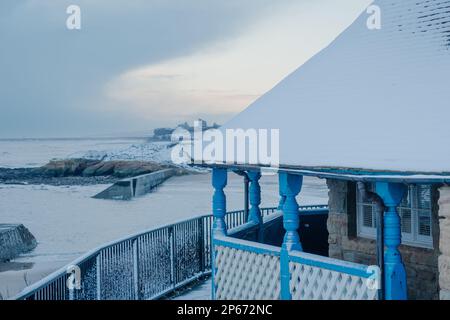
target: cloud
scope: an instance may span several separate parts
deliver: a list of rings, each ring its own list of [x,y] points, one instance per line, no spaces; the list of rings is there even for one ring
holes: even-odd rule
[[[2,114],[0,122],[0,136],[11,135],[31,135],[75,134],[80,131],[94,132],[99,129],[99,119],[105,130],[112,130],[128,117],[117,113],[115,121],[103,124],[104,108],[98,111],[96,103],[102,103],[98,94],[105,83],[119,74],[140,65],[152,63],[190,54],[211,42],[233,36],[258,16],[258,12],[270,1],[251,0],[242,5],[240,1],[225,1],[141,0],[127,1],[99,0],[93,1],[1,0],[0,41],[3,47],[0,51],[0,103]],[[68,31],[65,26],[67,6],[74,3],[81,7],[82,19],[82,31]]]
[[[289,71],[286,67],[265,81],[266,74],[256,72],[264,83],[253,88],[245,87],[246,74],[267,67],[271,70],[278,69],[277,62],[287,56],[270,57],[264,52],[253,58],[260,62],[251,68],[246,66],[250,58],[251,49],[242,49],[247,35],[259,36],[259,42],[264,42],[264,35],[256,30],[262,20],[271,20],[272,12],[282,12],[300,1],[296,0],[275,1],[271,0],[190,0],[95,0],[1,0],[0,5],[0,137],[23,136],[62,136],[139,130],[184,117],[203,114],[224,115],[236,111],[262,92],[274,78]],[[78,31],[66,30],[66,7],[71,4],[77,4],[81,7],[82,29]],[[287,35],[279,37],[286,43],[296,41]],[[270,33],[271,26],[267,23],[263,33]],[[267,41],[261,49],[269,50],[271,45]],[[347,0],[354,3],[360,0]]]
[[[271,9],[270,13],[254,23],[234,38],[221,41],[193,54],[129,70],[107,84],[105,94],[119,106],[126,105],[129,111],[137,113],[149,120],[156,117],[164,122],[176,119],[192,119],[199,114],[207,114],[208,119],[220,121],[228,119],[232,115],[238,113],[326,45],[337,35],[336,30],[342,30],[357,16],[362,7],[352,6],[351,10],[346,6],[323,0],[314,5],[300,1],[288,3],[281,7]]]

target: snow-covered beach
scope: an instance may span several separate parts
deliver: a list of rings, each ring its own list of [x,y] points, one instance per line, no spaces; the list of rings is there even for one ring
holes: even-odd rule
[[[210,212],[211,200],[210,173],[172,177],[158,188],[156,192],[127,202],[106,200],[92,199],[93,195],[104,189],[107,185],[69,186],[25,185],[0,185],[0,223],[23,223],[35,236],[38,242],[36,249],[0,267],[0,293],[4,298],[13,296],[28,284],[35,282],[89,250],[104,243],[120,238],[129,234],[182,220]],[[122,149],[128,155],[132,154],[130,150],[149,150],[153,147],[144,145],[139,141],[96,141],[90,140],[89,142],[77,141],[72,145],[64,145],[59,142],[45,141],[36,141],[36,145],[28,141],[17,145],[1,142],[2,152],[10,155],[8,160],[0,156],[0,165],[15,166],[11,159],[24,159],[16,166],[24,166],[25,162],[40,164],[54,158],[64,158],[72,154],[93,153],[95,147],[110,154],[114,153],[117,160]],[[325,203],[327,198],[327,189],[323,180],[306,178],[303,195],[298,199],[300,204],[310,204]],[[242,178],[236,175],[230,174],[227,189],[228,210],[243,209],[243,187]],[[276,176],[263,176],[261,181],[263,206],[275,206],[278,201],[278,182]],[[113,152],[106,148],[114,145]],[[7,145],[14,146],[8,149]]]

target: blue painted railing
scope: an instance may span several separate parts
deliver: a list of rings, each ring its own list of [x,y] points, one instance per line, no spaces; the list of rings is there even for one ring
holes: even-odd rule
[[[284,247],[270,245],[270,241],[262,243],[256,240],[261,224],[252,220],[232,230],[226,235],[215,235],[213,240],[214,256],[214,271],[213,292],[215,299],[260,300],[285,299],[298,299],[302,300],[319,299],[346,299],[369,300],[377,299],[380,278],[376,268],[314,254],[306,253],[299,249],[284,250]],[[328,206],[299,207],[300,215],[304,217],[328,214]],[[274,230],[270,230],[270,225],[283,217],[280,211],[264,219],[263,227],[263,240],[267,234],[272,234]]]
[[[289,261],[295,263],[317,268],[324,269],[336,272],[355,276],[367,279],[373,275],[373,272],[368,269],[368,266],[331,258],[319,256],[303,252],[291,252],[289,255]]]
[[[251,252],[258,254],[270,255],[279,257],[280,255],[281,248],[279,247],[263,244],[261,244],[250,241],[239,239],[223,236],[221,236],[214,239],[214,244],[217,246],[222,246],[235,249],[240,250]]]
[[[205,215],[174,224],[142,232],[101,246],[85,254],[71,263],[23,290],[15,299],[26,300],[107,300],[116,299],[123,300],[158,299],[204,276],[211,273],[211,230],[213,219],[212,215]],[[229,229],[236,228],[246,223],[247,219],[245,210],[240,210],[226,213],[225,220]],[[265,218],[276,212],[276,208],[262,208],[261,213]],[[315,206],[307,206],[304,210],[313,209]],[[70,289],[67,282],[71,283]]]
[[[255,242],[237,238],[233,236],[216,236],[213,241],[216,259],[214,263],[215,277],[213,284],[213,291],[217,299],[248,300],[270,300],[283,298],[282,287],[287,287],[290,299],[310,300],[315,299],[343,299],[372,300],[377,299],[377,290],[374,283],[379,280],[373,268],[368,266],[293,250],[287,253],[286,259],[282,259],[283,249],[279,247]]]

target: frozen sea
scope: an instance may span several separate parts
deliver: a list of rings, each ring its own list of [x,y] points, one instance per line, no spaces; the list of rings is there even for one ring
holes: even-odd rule
[[[66,264],[85,252],[104,243],[123,237],[129,234],[182,220],[210,212],[212,192],[209,173],[170,178],[153,193],[128,201],[101,200],[90,198],[108,186],[102,185],[59,187],[42,185],[0,185],[0,223],[23,223],[34,235],[38,241],[37,249],[6,264],[0,264],[0,293],[4,298],[12,296],[21,291],[25,286],[38,280]],[[96,150],[129,150],[130,146],[141,141],[120,140],[102,141],[75,141],[70,146],[70,142],[53,141],[26,141],[20,146],[0,141],[0,166],[16,167],[40,165],[53,158],[63,158],[71,154]],[[302,193],[298,198],[299,204],[321,204],[327,202],[327,189],[324,181],[306,177]],[[228,210],[243,209],[243,182],[241,177],[230,173],[226,190]],[[276,176],[264,176],[261,180],[262,196],[262,207],[275,206],[278,201],[278,184]],[[3,158],[3,154],[7,154],[8,158]]]

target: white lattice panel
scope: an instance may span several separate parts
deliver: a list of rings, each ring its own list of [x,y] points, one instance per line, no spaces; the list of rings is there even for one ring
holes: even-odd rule
[[[370,290],[366,284],[367,279],[361,277],[303,264],[291,262],[289,266],[291,275],[290,288],[293,300],[373,300],[377,299],[377,290]]]
[[[215,297],[219,300],[229,300],[233,299],[242,300],[275,300],[280,298],[280,261],[279,257],[265,254],[258,254],[253,252],[221,246],[216,246],[215,265],[216,271],[214,280],[215,286]]]

